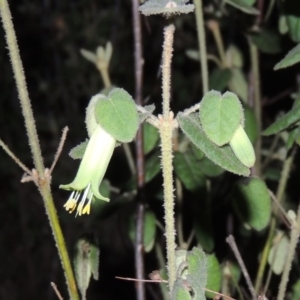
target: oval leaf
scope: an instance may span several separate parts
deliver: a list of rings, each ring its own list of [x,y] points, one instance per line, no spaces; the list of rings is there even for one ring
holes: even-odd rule
[[[249,4],[249,0],[225,0],[226,3],[248,14],[252,14],[255,15],[259,14],[259,11],[253,7]]]
[[[271,213],[271,201],[269,193],[267,187],[263,181],[257,178],[249,178],[238,181],[235,185],[233,191],[233,197],[232,201],[234,209],[238,216],[241,222],[249,225],[253,228],[259,231],[265,228],[268,224],[270,219]]]
[[[221,270],[219,263],[215,255],[208,255],[207,258],[207,283],[206,288],[212,290],[216,292],[219,292],[221,288],[222,273]],[[212,300],[215,296],[215,293],[213,293],[206,291],[205,294],[207,298],[211,298]]]
[[[131,96],[124,90],[120,88],[114,88],[107,97],[103,97],[96,103],[95,110],[95,116],[97,121],[102,128],[113,137],[118,141],[123,142],[128,142],[132,141],[136,134],[138,127],[138,114],[136,106]]]
[[[222,147],[219,147],[215,144],[209,139],[208,139],[203,130],[200,121],[199,116],[195,113],[185,116],[184,113],[179,113],[177,117],[181,129],[186,135],[198,148],[204,152],[206,156],[216,164],[228,171],[240,175],[245,176],[249,176],[250,170],[241,163],[236,157],[228,144]]]
[[[232,138],[243,118],[243,112],[241,104],[239,100],[236,95],[230,92],[227,92],[221,96],[220,92],[215,91],[211,91],[206,93],[200,103],[199,115],[203,130],[209,139],[219,146],[222,146],[228,143]]]
[[[148,123],[144,123],[143,126],[143,137],[144,153],[147,154],[155,147],[159,139],[159,134],[157,128],[156,128]]]

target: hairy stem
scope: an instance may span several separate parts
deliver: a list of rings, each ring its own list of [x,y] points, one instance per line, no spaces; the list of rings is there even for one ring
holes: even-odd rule
[[[176,247],[175,240],[176,231],[175,231],[174,208],[174,196],[173,192],[174,188],[173,181],[173,169],[172,138],[172,133],[174,126],[173,114],[170,110],[170,80],[171,60],[173,48],[172,46],[175,27],[171,25],[165,28],[165,37],[164,46],[162,74],[163,82],[163,115],[160,119],[159,125],[159,129],[161,141],[161,161],[163,177],[165,219],[165,223],[167,250],[167,265],[169,289],[169,293],[171,294],[176,277],[176,260],[175,251]]]
[[[205,30],[203,14],[203,7],[202,0],[194,0],[195,9],[195,13],[197,25],[198,41],[200,56],[200,60],[201,70],[202,80],[203,94],[207,93],[209,89],[209,82],[208,73],[207,58],[206,41]]]
[[[42,196],[51,227],[62,264],[68,288],[70,299],[79,300],[79,297],[72,268],[59,222],[51,193],[49,182],[49,178],[45,178],[44,171],[45,170],[42,157],[34,119],[26,85],[24,72],[18,48],[16,37],[14,30],[10,12],[7,1],[5,0],[0,0],[0,11],[7,42],[13,70],[15,78],[19,97],[25,121],[25,125],[27,132],[30,147],[33,157],[35,167],[39,177],[39,183],[38,181],[39,190]]]

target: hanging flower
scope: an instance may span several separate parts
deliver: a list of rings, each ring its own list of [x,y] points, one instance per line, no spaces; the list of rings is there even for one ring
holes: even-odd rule
[[[99,187],[103,179],[116,144],[116,140],[98,125],[91,136],[86,149],[76,176],[73,182],[67,185],[60,185],[60,188],[67,190],[71,190],[72,192],[68,200],[64,206],[71,214],[77,207],[77,211],[76,215],[89,214],[90,212],[91,203],[94,197],[106,201],[110,201],[99,193]]]

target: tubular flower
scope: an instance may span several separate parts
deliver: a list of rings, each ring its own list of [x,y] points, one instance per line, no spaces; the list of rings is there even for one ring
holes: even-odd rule
[[[99,187],[104,176],[116,145],[116,140],[98,125],[97,125],[91,136],[81,162],[76,176],[72,183],[65,185],[61,185],[60,188],[73,191],[64,206],[71,214],[77,207],[77,211],[76,215],[89,214],[90,212],[91,203],[94,197],[106,201],[110,201],[99,193]]]

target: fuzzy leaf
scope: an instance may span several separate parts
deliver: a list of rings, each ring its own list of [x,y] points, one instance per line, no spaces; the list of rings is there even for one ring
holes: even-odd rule
[[[186,135],[198,148],[204,152],[206,156],[216,164],[228,171],[240,175],[245,176],[249,176],[250,170],[241,163],[236,157],[230,147],[231,146],[226,145],[222,147],[219,147],[210,140],[206,136],[202,128],[198,114],[194,113],[186,116],[182,113],[178,113],[177,117],[180,127]]]
[[[103,97],[96,103],[95,108],[95,116],[97,121],[103,129],[118,141],[123,142],[131,142],[135,136],[138,128],[138,114],[136,106],[131,96],[124,90],[120,88],[116,88],[111,91],[107,97]]]
[[[259,231],[265,228],[268,224],[270,219],[271,213],[271,201],[269,193],[266,184],[261,180],[257,178],[246,178],[248,179],[239,180],[235,185],[233,191],[233,195],[232,202],[234,209],[238,216],[241,222],[249,225],[256,230]]]
[[[171,300],[192,300],[188,287],[184,280],[180,278],[177,278],[174,284],[173,290],[172,291]]]
[[[83,156],[85,152],[86,148],[88,144],[88,140],[87,140],[83,142],[72,149],[71,150],[69,153],[69,156],[75,160],[76,159],[82,159]]]
[[[287,54],[280,62],[275,65],[274,70],[277,70],[291,66],[299,62],[300,62],[300,44],[299,44],[296,46],[291,50]]]
[[[138,112],[139,118],[139,124],[143,123],[153,112],[155,110],[155,106],[153,105],[154,104],[150,105],[143,107],[145,110],[145,112]]]
[[[237,96],[231,92],[227,92],[221,96],[221,93],[216,91],[210,91],[204,95],[200,103],[199,115],[203,130],[209,139],[218,146],[222,146],[230,142],[235,132],[239,126],[243,119],[243,112],[241,104]]]

